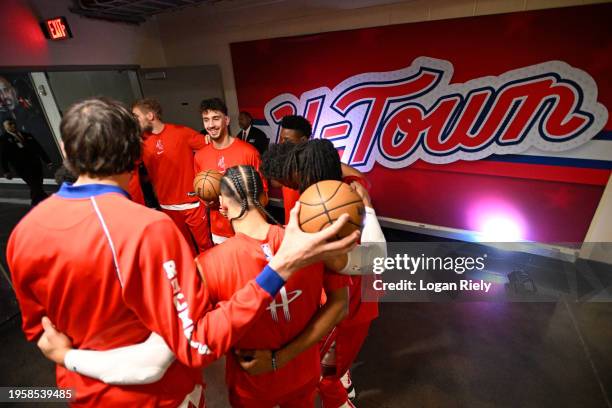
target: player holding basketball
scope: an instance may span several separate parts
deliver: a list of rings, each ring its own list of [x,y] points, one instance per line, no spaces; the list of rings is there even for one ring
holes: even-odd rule
[[[229,399],[233,407],[313,407],[315,394],[320,376],[320,357],[317,343],[346,315],[348,302],[347,288],[350,278],[332,273],[325,273],[323,263],[318,263],[302,269],[289,280],[248,332],[237,342],[238,356],[229,353],[226,360],[226,379],[229,391]],[[260,176],[252,166],[238,166],[228,169],[221,183],[220,204],[226,211],[237,234],[224,243],[198,256],[196,261],[210,295],[210,302],[215,304],[229,299],[255,276],[278,249],[284,234],[283,227],[267,224],[265,216],[271,217],[260,203],[266,196]],[[79,367],[79,371],[104,379],[138,382],[163,354],[172,354],[169,349],[160,349],[151,339],[144,343],[120,350],[97,352],[74,350],[66,354],[66,365]],[[240,368],[239,359],[243,361],[255,356],[251,350],[263,348],[276,351],[255,357],[260,365],[265,360],[265,375],[251,375]],[[151,357],[135,363],[127,369],[123,367],[133,360],[132,355],[140,355],[150,349]],[[328,298],[326,304],[320,309],[320,294],[324,287]],[[163,364],[158,371],[166,369]],[[167,363],[173,359],[163,359]]]
[[[207,170],[216,170],[223,174],[228,168],[239,165],[250,165],[259,170],[260,158],[258,151],[250,144],[230,135],[228,128],[230,120],[226,105],[218,98],[202,100],[200,108],[204,127],[208,133],[211,143],[196,153],[194,164],[195,174]],[[235,234],[227,218],[222,215],[212,202],[207,204],[211,207],[210,216],[210,226],[213,242],[217,245]],[[263,186],[267,191],[267,184]]]
[[[266,311],[266,307],[293,273],[326,254],[335,256],[351,247],[358,235],[331,243],[324,243],[339,230],[346,218],[318,234],[304,234],[297,225],[297,206],[279,249],[256,279],[251,280],[227,302],[220,302],[214,310],[209,301],[210,295],[197,273],[190,249],[171,219],[163,213],[145,208],[128,200],[125,192],[134,163],[141,153],[140,127],[130,112],[118,103],[104,99],[93,98],[74,105],[65,113],[60,126],[67,166],[79,179],[72,185],[64,184],[58,193],[44,201],[24,217],[11,234],[7,248],[7,259],[22,314],[24,332],[30,341],[38,339],[44,331],[40,321],[47,316],[81,348],[99,350],[124,346],[141,342],[153,331],[159,334],[178,358],[156,384],[127,387],[111,386],[57,366],[57,386],[76,389],[76,403],[80,406],[117,406],[150,407],[203,406],[201,372],[190,368],[205,365],[227,352]],[[50,356],[55,360],[63,361],[63,356]]]
[[[262,171],[266,176],[278,181],[283,185],[302,192],[311,185],[322,180],[342,180],[349,183],[362,198],[366,209],[361,244],[341,260],[329,261],[327,266],[343,274],[363,275],[371,273],[374,258],[386,255],[385,239],[377,219],[365,186],[365,180],[352,177],[343,177],[339,157],[332,143],[324,139],[315,139],[297,144],[288,143],[271,146],[264,156],[262,164]],[[345,320],[340,323],[323,344],[322,348],[324,375],[319,386],[322,401],[325,408],[343,407],[352,405],[348,398],[351,384],[348,370],[356,357],[367,335],[371,321],[378,316],[378,302],[361,302],[362,281],[371,279],[371,276],[354,276],[350,289],[350,299],[349,314]]]
[[[133,114],[137,117],[143,132],[144,139],[142,157],[143,162],[155,191],[161,209],[174,221],[185,238],[190,245],[196,244],[197,252],[202,252],[212,246],[206,214],[197,197],[192,197],[188,194],[193,190],[192,185],[194,177],[193,167],[194,151],[201,149],[206,145],[205,136],[187,127],[162,122],[162,109],[159,103],[152,99],[142,99],[135,102],[132,107]]]
[[[279,144],[289,143],[296,144],[302,143],[307,141],[311,138],[312,132],[312,127],[310,123],[305,117],[297,115],[286,115],[281,121],[279,131]],[[285,220],[288,220],[290,211],[294,204],[299,200],[300,192],[295,189],[281,184],[282,189],[283,201],[285,212]],[[341,171],[343,177],[352,177],[365,180],[365,176],[357,170],[341,162]]]

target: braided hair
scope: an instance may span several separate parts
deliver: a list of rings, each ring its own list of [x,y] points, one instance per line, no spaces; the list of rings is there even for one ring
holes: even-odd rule
[[[289,187],[297,189],[302,192],[311,185],[323,180],[342,180],[341,162],[337,151],[332,142],[326,139],[314,139],[303,143],[295,144],[288,143],[273,145],[263,154],[261,169],[265,177],[274,179]]]
[[[221,194],[232,198],[241,205],[241,210],[238,216],[231,218],[230,222],[236,219],[242,218],[246,212],[253,208],[253,207],[272,220],[275,224],[279,224],[275,218],[264,208],[259,199],[260,195],[264,192],[263,184],[260,175],[254,167],[249,165],[232,166],[227,169],[224,176],[221,181]]]

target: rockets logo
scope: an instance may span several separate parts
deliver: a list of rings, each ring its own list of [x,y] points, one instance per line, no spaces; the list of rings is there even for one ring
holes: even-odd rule
[[[307,91],[298,98],[291,94],[281,94],[268,102],[264,110],[267,122],[271,127],[268,132],[272,140],[278,140],[279,124],[283,116],[293,114],[304,115],[313,125],[314,138],[328,138],[338,148],[344,150],[342,161],[366,172],[377,162],[389,168],[403,168],[420,159],[430,163],[447,163],[459,160],[478,160],[493,154],[518,154],[532,147],[545,151],[556,152],[572,149],[588,141],[603,129],[608,117],[607,109],[597,101],[597,87],[593,78],[583,71],[560,61],[551,61],[510,71],[497,76],[482,77],[463,83],[451,83],[453,68],[451,62],[420,56],[408,67],[397,71],[356,75],[347,79],[331,90],[325,87]]]
[[[160,155],[164,153],[164,147],[163,143],[161,139],[158,139],[156,143],[156,151],[157,155]]]
[[[297,289],[288,293],[283,286],[279,292],[281,300],[280,304],[276,302],[275,298],[265,310],[270,310],[272,318],[275,322],[278,322],[278,314],[277,309],[282,307],[285,319],[288,323],[291,319],[290,309],[289,307],[290,303],[297,299],[302,293],[302,290]]]
[[[224,156],[221,156],[218,161],[217,165],[221,172],[225,172],[226,168],[225,165]]]

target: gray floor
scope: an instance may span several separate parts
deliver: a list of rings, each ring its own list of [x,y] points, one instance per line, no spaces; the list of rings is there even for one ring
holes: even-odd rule
[[[353,369],[353,379],[359,394],[356,404],[359,408],[412,407],[612,407],[612,303],[571,304],[559,303],[465,303],[461,304],[389,303],[381,304],[381,317],[373,323],[370,334]],[[54,384],[53,366],[44,359],[35,347],[24,340],[14,299],[6,280],[0,279],[0,342],[0,386],[41,386]],[[0,246],[3,255],[8,234],[18,220],[27,210],[27,206],[3,199],[25,197],[19,188],[12,190],[0,185]],[[218,363],[206,369],[208,408],[227,407],[222,376],[222,364]]]

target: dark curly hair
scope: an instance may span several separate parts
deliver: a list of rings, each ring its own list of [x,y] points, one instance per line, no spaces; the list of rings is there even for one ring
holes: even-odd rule
[[[332,142],[326,139],[315,139],[296,144],[288,143],[272,145],[263,155],[260,169],[265,177],[276,180],[288,187],[296,189],[302,192],[311,185],[322,180],[342,180],[342,172],[340,158]]]
[[[309,121],[305,117],[296,115],[287,115],[282,118],[280,125],[283,128],[297,131],[303,135],[307,139],[311,138],[312,131],[312,127]]]
[[[66,155],[65,164],[69,171],[76,176],[83,174],[96,177],[102,177],[116,175],[132,171],[136,161],[141,155],[141,130],[136,118],[122,105],[118,102],[107,98],[90,98],[72,105],[62,119],[60,126],[61,135]]]
[[[218,111],[222,112],[226,117],[228,115],[228,111],[227,107],[223,101],[219,98],[213,98],[209,99],[201,100],[200,109],[200,113],[208,111]]]

